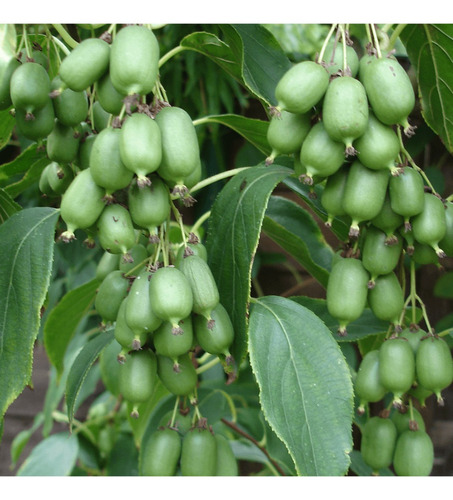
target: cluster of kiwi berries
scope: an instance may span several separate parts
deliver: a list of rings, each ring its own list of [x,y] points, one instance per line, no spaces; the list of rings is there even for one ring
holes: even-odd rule
[[[192,120],[184,109],[169,105],[159,79],[159,43],[153,31],[144,25],[124,25],[114,33],[106,32],[98,38],[84,38],[61,62],[56,76],[51,81],[44,62],[29,58],[22,63],[14,59],[8,88],[2,101],[6,108],[12,106],[18,133],[45,149],[49,162],[42,173],[38,186],[44,196],[61,197],[60,212],[66,228],[58,238],[67,244],[75,239],[78,229],[87,236],[85,242],[90,248],[98,242],[104,252],[97,266],[96,278],[100,281],[94,305],[103,327],[112,326],[118,350],[118,380],[121,394],[131,407],[131,416],[139,418],[138,406],[152,398],[158,380],[177,398],[187,398],[190,404],[197,406],[197,354],[204,353],[219,357],[227,373],[233,373],[233,360],[229,350],[234,338],[233,325],[227,312],[220,302],[218,289],[208,264],[206,248],[195,233],[187,231],[175,202],[190,206],[194,201],[188,190],[202,178],[202,171],[198,139]],[[195,412],[191,430],[184,442],[181,461],[183,475],[216,474],[213,454],[218,446],[222,457],[228,455],[230,464],[235,463],[228,443],[220,442],[199,413]],[[173,461],[167,456],[171,447],[151,443],[152,453],[147,452],[146,475],[167,475],[175,472],[176,463],[165,471],[158,468]],[[156,439],[176,440],[181,434],[171,421],[158,431]],[[180,229],[179,243],[173,244],[169,234],[173,223]],[[173,213],[177,223],[170,221]]]
[[[278,105],[272,109],[267,138],[273,150],[266,163],[271,164],[279,154],[293,155],[295,172],[301,182],[310,187],[311,195],[316,197],[313,185],[322,185],[320,202],[325,211],[327,228],[338,217],[350,227],[345,251],[335,254],[327,288],[328,313],[339,322],[338,334],[345,337],[349,323],[360,318],[367,304],[378,319],[389,323],[388,335],[379,348],[366,353],[361,362],[355,383],[359,415],[370,409],[368,403],[383,401],[390,394],[390,409],[368,420],[362,431],[362,456],[375,473],[392,464],[397,475],[430,475],[433,463],[433,449],[430,437],[414,418],[413,400],[423,406],[427,397],[433,393],[442,405],[441,391],[453,382],[453,363],[449,345],[429,328],[425,332],[414,321],[409,326],[405,324],[406,309],[410,302],[415,307],[414,293],[406,300],[400,269],[407,258],[412,265],[438,263],[440,259],[453,256],[453,197],[444,199],[435,192],[424,173],[409,156],[404,147],[403,138],[416,132],[407,119],[415,107],[415,96],[411,80],[400,62],[391,54],[383,54],[371,44],[360,58],[346,32],[342,36],[326,42],[316,60],[296,63],[278,82],[275,93]],[[389,413],[404,422],[398,428],[389,417]]]

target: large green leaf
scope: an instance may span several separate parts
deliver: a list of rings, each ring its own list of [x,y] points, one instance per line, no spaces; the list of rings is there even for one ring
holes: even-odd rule
[[[293,459],[299,475],[318,476],[336,476],[346,474],[350,463],[349,453],[352,449],[353,391],[350,372],[341,350],[324,323],[310,310],[286,298],[271,296],[258,299],[251,307],[249,327],[249,343],[250,361],[260,388],[260,399],[263,412],[271,427],[287,447]]]
[[[55,227],[59,214],[57,210],[45,207],[23,209],[13,215],[0,226],[0,291],[0,387],[0,417],[2,417],[10,404],[16,399],[30,379],[32,367],[34,342],[39,330],[41,308],[44,302],[50,278],[52,265]]]
[[[333,251],[326,241],[317,224],[309,213],[300,206],[287,198],[272,196],[269,201],[263,225],[263,231],[272,239],[288,252],[316,279],[326,288],[332,260]]]
[[[251,269],[259,238],[263,220],[269,197],[278,183],[292,173],[290,169],[274,164],[269,167],[257,166],[241,172],[231,179],[224,187],[213,204],[206,244],[208,251],[210,266],[219,289],[221,302],[227,310],[232,320],[235,331],[235,340],[230,352],[239,364],[246,351],[247,341],[247,314],[250,290]]]
[[[406,26],[401,34],[401,38],[405,45],[410,60],[416,72],[421,100],[423,117],[428,124],[440,137],[448,151],[453,152],[453,74],[451,70],[453,62],[453,24],[414,24]]]
[[[99,281],[92,280],[68,292],[61,300],[51,311],[48,316],[44,326],[44,343],[49,360],[56,368],[59,376],[63,372],[64,366],[64,358],[67,347],[75,332],[81,320],[91,308],[94,302]]]

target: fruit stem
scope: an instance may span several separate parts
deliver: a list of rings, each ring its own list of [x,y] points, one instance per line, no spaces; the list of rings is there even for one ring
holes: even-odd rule
[[[211,211],[208,211],[203,214],[203,215],[199,217],[195,223],[193,225],[191,229],[191,232],[196,233],[196,232],[203,223],[210,217],[211,213]]]
[[[67,44],[72,49],[76,48],[79,44],[76,40],[74,40],[63,26],[64,25],[58,24],[52,24],[52,25],[60,35]]]
[[[181,52],[185,50],[188,50],[189,47],[184,47],[180,45],[175,47],[169,51],[163,56],[160,58],[158,66],[159,68],[163,65],[170,59],[174,56]]]
[[[403,24],[401,23],[397,25],[389,39],[388,50],[391,51],[394,47],[401,33],[407,25],[408,24]]]
[[[239,167],[239,168],[228,170],[212,176],[205,179],[201,181],[196,184],[190,189],[190,193],[192,193],[218,181],[226,178],[231,177],[242,171],[249,169],[254,167]]]
[[[170,423],[170,427],[174,427],[174,423],[176,418],[176,415],[178,408],[180,400],[180,396],[176,396],[176,399],[172,414]]]
[[[198,367],[196,370],[196,372],[198,375],[208,370],[212,367],[216,365],[220,362],[220,358],[216,357],[215,358]]]
[[[30,47],[28,39],[28,35],[26,30],[26,26],[24,23],[23,28],[23,37],[25,45],[26,56],[29,58],[31,58],[32,57],[32,53]]]
[[[187,247],[187,241],[183,222],[181,213],[179,211],[175,205],[172,199],[170,199],[170,201],[173,213],[176,220],[178,224],[180,229],[184,247]]]
[[[378,58],[382,58],[382,54],[380,48],[379,40],[376,32],[375,25],[373,24],[369,24],[370,29],[373,42],[374,47],[375,46],[377,53]]]
[[[337,24],[333,23],[325,39],[321,48],[321,50],[317,59],[317,62],[322,61],[324,56],[325,51],[332,35],[335,30],[337,26]]]

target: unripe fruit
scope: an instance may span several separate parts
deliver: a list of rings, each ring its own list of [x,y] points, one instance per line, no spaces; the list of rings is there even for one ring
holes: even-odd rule
[[[42,108],[34,112],[34,119],[31,120],[27,119],[27,111],[20,109],[16,109],[16,113],[15,115],[17,131],[26,138],[34,141],[38,141],[47,137],[53,130],[55,123],[55,119],[54,108],[51,100],[49,97],[47,104]]]
[[[453,257],[453,202],[447,200],[445,203],[446,208],[445,212],[446,222],[446,233],[443,239],[440,241],[439,245],[448,257]]]
[[[207,252],[206,248],[202,243],[198,242],[199,243],[187,243],[187,246],[181,245],[178,249],[175,259],[175,267],[179,267],[184,257],[191,254],[194,254],[206,261],[207,261]]]
[[[39,189],[43,196],[52,197],[56,196],[56,195],[53,191],[49,183],[48,177],[48,173],[51,165],[50,164],[45,167],[41,173],[38,185]]]
[[[158,364],[158,376],[165,387],[173,394],[179,396],[188,396],[192,395],[196,387],[198,381],[198,377],[190,356],[188,352],[178,357],[176,362],[172,359],[168,357],[160,355],[157,356]]]
[[[56,92],[52,100],[56,116],[60,122],[69,127],[74,127],[86,119],[88,111],[88,103],[87,96],[85,91],[76,92],[68,88],[64,88],[63,83],[60,77],[56,76],[51,83],[51,90]]]
[[[159,429],[153,433],[145,444],[144,448],[141,452],[141,475],[146,476],[175,476],[181,452],[181,438],[177,431],[167,428]]]
[[[105,111],[116,116],[119,115],[123,106],[123,100],[125,95],[118,92],[112,83],[109,72],[106,72],[96,83],[96,96],[100,104]]]
[[[99,358],[99,363],[102,382],[107,390],[116,397],[118,397],[120,393],[119,384],[119,376],[120,366],[117,357],[122,348],[114,338],[101,352]]]
[[[220,434],[215,434],[215,438],[217,443],[217,466],[215,476],[238,476],[238,464],[236,458],[230,445],[229,440]]]
[[[387,170],[375,170],[369,169],[364,166],[356,159],[351,165],[346,183],[344,196],[343,207],[346,213],[351,217],[352,221],[349,233],[350,237],[357,237],[360,231],[359,224],[362,222],[371,220],[379,214],[382,209],[385,199],[389,178],[389,174]]]
[[[327,89],[329,82],[329,74],[323,67],[323,66],[312,61],[303,61],[296,64],[292,67],[282,76],[277,85],[275,91],[275,96],[278,102],[278,108],[292,113],[306,113],[312,109],[323,97]]]
[[[109,127],[101,131],[97,136],[92,148],[90,158],[90,168],[95,182],[106,190],[106,197],[112,198],[112,194],[116,191],[127,187],[130,183],[133,177],[133,172],[126,167],[121,159],[120,152],[120,139],[121,133],[120,129],[113,128]]]
[[[96,274],[95,276],[98,281],[102,282],[110,272],[114,271],[119,270],[120,255],[116,254],[111,254],[110,252],[104,251],[104,252],[97,265],[96,270]]]
[[[116,254],[122,254],[124,260],[131,260],[128,252],[135,243],[135,233],[131,218],[127,209],[118,204],[113,204],[105,207],[97,223],[99,242],[103,249]]]
[[[113,85],[120,94],[127,95],[131,95],[136,94],[145,95],[151,92],[155,85],[158,73],[159,53],[159,44],[153,32],[144,26],[136,25],[131,25],[123,28],[117,33],[111,46],[110,67],[109,66],[110,77]]]
[[[301,177],[306,184],[313,184],[313,180],[314,176],[327,177],[338,171],[344,162],[344,148],[342,144],[331,139],[324,126],[323,122],[319,120],[310,130],[302,145],[300,156],[300,160],[306,171]]]
[[[89,168],[90,164],[90,160],[91,150],[97,135],[93,133],[90,133],[86,136],[81,138],[79,145],[79,148],[77,157],[75,160],[76,165],[81,169],[85,169]]]
[[[413,241],[413,250],[411,254],[411,259],[416,263],[420,265],[427,265],[432,264],[437,265],[439,262],[439,257],[436,252],[432,246],[426,244],[422,244],[416,241]]]
[[[381,469],[389,467],[392,463],[393,455],[395,448],[397,437],[397,431],[395,425],[391,419],[374,416],[369,419],[362,429],[361,450],[362,458],[367,465],[372,468],[374,475]]]
[[[266,164],[271,164],[278,155],[286,154],[299,153],[301,146],[311,127],[311,123],[309,114],[296,114],[285,111],[281,111],[281,113],[272,116],[267,131],[267,139],[272,149],[270,156],[266,160]]]
[[[399,138],[391,127],[383,124],[370,112],[367,126],[362,136],[355,141],[354,146],[357,151],[357,156],[360,162],[368,168],[376,170],[385,169],[389,169],[392,174],[397,174],[396,160],[400,151],[400,145]]]
[[[159,328],[157,328],[153,335],[153,340],[156,353],[163,356],[170,358],[177,364],[177,358],[188,352],[191,348],[193,343],[193,324],[191,316],[188,317],[180,321],[181,333],[175,335],[171,324],[167,322],[162,323]]]
[[[365,72],[366,72],[370,65],[376,58],[377,57],[373,54],[367,53],[363,55],[362,56],[359,61],[359,65],[358,76],[360,80],[363,84],[364,78]]]
[[[406,328],[401,332],[399,336],[406,339],[412,347],[414,354],[416,354],[421,341],[426,335],[427,337],[427,332],[419,328],[412,330],[410,328]]]
[[[343,258],[335,263],[330,274],[327,286],[327,306],[329,314],[340,322],[338,333],[341,335],[347,335],[346,326],[351,322],[359,318],[364,310],[367,298],[369,277],[360,260],[349,258]]]
[[[356,152],[353,146],[353,141],[362,136],[366,129],[368,124],[368,103],[365,90],[361,82],[350,76],[338,77],[331,81],[327,89],[323,103],[323,111],[322,115],[325,129],[333,141],[344,143],[346,155],[354,155]]]
[[[365,411],[365,407],[368,403],[372,403],[382,400],[387,391],[380,382],[379,375],[379,350],[375,349],[366,353],[361,362],[354,382],[354,391],[359,400],[359,405],[357,410],[359,414],[363,414]]]
[[[393,464],[395,471],[398,476],[429,476],[432,470],[434,462],[434,449],[432,441],[428,434],[421,430],[415,431],[407,430],[398,437],[393,460]]]
[[[129,286],[129,282],[119,270],[115,270],[107,275],[100,285],[96,295],[94,306],[96,310],[101,317],[104,323],[116,321],[119,309],[123,301],[127,294]]]
[[[411,81],[408,75],[402,66],[394,59],[384,57],[374,59],[369,65],[364,73],[362,82],[365,88],[372,109],[377,118],[383,123],[387,125],[393,125],[398,124],[402,126],[407,134],[411,134],[411,128],[408,122],[408,117],[415,105],[415,96]]]
[[[173,410],[169,410],[162,418],[159,425],[163,427],[167,426],[177,431],[181,436],[185,435],[189,431],[192,426],[192,417],[190,413],[191,412],[183,413],[179,411],[173,416]]]
[[[95,101],[92,106],[92,120],[91,124],[94,131],[100,132],[109,126],[111,115],[106,111],[102,107],[99,101]]]
[[[393,393],[393,403],[396,405],[401,405],[401,398],[411,387],[415,377],[415,357],[411,345],[407,341],[402,338],[390,338],[383,343],[380,348],[379,361],[379,374],[381,383],[388,391]]]
[[[443,404],[441,391],[449,386],[453,381],[453,362],[451,352],[449,346],[442,338],[438,337],[428,336],[420,342],[416,354],[416,374],[417,380],[426,390],[430,390],[436,395],[438,403]]]
[[[402,409],[394,410],[390,418],[394,423],[396,427],[398,435],[399,435],[408,430],[418,430],[425,431],[425,424],[422,416],[416,408],[412,407],[411,409],[405,407],[403,412]]]
[[[388,190],[381,210],[378,215],[371,220],[371,224],[382,231],[386,234],[386,239],[385,241],[387,245],[393,245],[398,243],[399,237],[395,233],[404,223],[404,218],[392,210],[390,198]]]
[[[74,178],[73,172],[70,166],[66,164],[61,165],[56,162],[52,162],[49,164],[49,168],[47,172],[48,181],[51,188],[56,195],[62,195],[66,190],[69,186]]]
[[[131,277],[135,276],[139,273],[143,266],[149,258],[148,252],[145,246],[140,243],[135,243],[130,249],[128,253],[131,258],[126,260],[121,259],[119,265],[119,269],[124,273]]]
[[[412,230],[414,238],[417,242],[431,246],[439,257],[445,257],[445,253],[439,246],[439,242],[445,237],[447,226],[446,221],[445,208],[441,199],[430,193],[424,193],[424,204],[423,211],[411,219]]]
[[[139,351],[147,341],[147,332],[144,330],[133,330],[128,324],[126,316],[127,305],[130,297],[128,294],[121,303],[117,314],[114,331],[114,336],[117,342],[121,345],[122,349],[118,356],[118,362],[124,362],[126,357],[126,353],[132,350]]]
[[[0,72],[1,76],[0,81],[0,110],[4,110],[9,108],[12,104],[10,92],[10,84],[12,75],[16,69],[20,66],[20,62],[14,57],[7,61],[1,61]]]
[[[26,62],[17,67],[11,76],[10,85],[10,94],[11,100],[15,108],[24,110],[27,114],[29,119],[33,119],[33,114],[38,110],[43,108],[47,103],[49,99],[50,87],[50,80],[47,72],[40,64],[33,62]]]
[[[74,128],[66,126],[57,119],[56,118],[54,126],[47,139],[46,151],[50,160],[62,163],[71,163],[76,158],[78,151],[80,138],[78,136]]]
[[[175,333],[181,333],[181,328],[179,322],[191,314],[193,303],[193,295],[191,286],[185,275],[178,269],[174,267],[162,267],[153,273],[150,283],[149,293],[154,312],[159,318],[172,324]]]
[[[398,330],[400,327],[400,319],[404,306],[404,294],[396,275],[393,271],[388,274],[384,274],[375,278],[375,286],[369,290],[368,297],[369,306],[376,317],[381,320],[391,322]]]
[[[331,227],[334,217],[346,215],[343,208],[344,191],[348,173],[348,167],[341,167],[338,171],[328,177],[320,199],[321,204],[328,214],[325,224],[327,227]]]
[[[67,230],[60,237],[63,241],[68,242],[75,238],[74,233],[75,229],[86,229],[92,226],[101,214],[105,207],[105,205],[102,199],[104,190],[95,183],[91,175],[90,169],[86,169],[78,173],[63,195],[60,207],[60,214],[67,226]]]
[[[68,88],[74,91],[79,92],[88,88],[104,74],[108,70],[110,55],[110,47],[108,43],[101,39],[97,38],[89,38],[84,40],[78,45],[71,52],[62,62],[59,69],[59,75]]]
[[[357,53],[353,47],[349,45],[344,46],[341,42],[331,40],[327,46],[322,61],[328,72],[331,76],[340,74],[354,77],[357,75],[359,68],[359,59]],[[344,49],[346,52],[346,68],[344,68]]]
[[[182,442],[181,463],[181,474],[184,476],[215,476],[217,468],[217,442],[213,434],[206,428],[194,428],[185,435]]]
[[[151,184],[151,181],[145,176],[157,170],[160,165],[162,158],[162,145],[160,128],[154,120],[144,113],[134,113],[127,118],[121,129],[119,144],[119,149],[122,162],[128,169],[137,175],[137,185],[140,187]]]

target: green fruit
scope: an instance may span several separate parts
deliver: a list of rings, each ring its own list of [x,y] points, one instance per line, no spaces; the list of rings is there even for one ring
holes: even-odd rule
[[[353,155],[357,152],[353,146],[353,141],[362,136],[367,128],[369,112],[368,111],[368,103],[365,89],[360,81],[350,76],[344,76],[336,78],[330,82],[325,95],[323,103],[323,111],[322,115],[325,129],[333,141],[342,142],[345,146],[345,155]]]
[[[300,160],[307,172],[301,176],[305,184],[313,184],[313,176],[327,177],[338,171],[344,162],[344,148],[342,144],[331,139],[324,126],[323,122],[319,120],[310,130],[302,145],[300,156]]]
[[[151,182],[150,185],[145,185],[141,188],[134,180],[131,184],[128,191],[128,203],[131,216],[134,223],[138,226],[148,230],[151,235],[157,235],[157,228],[167,220],[171,212],[170,196],[168,188],[162,179],[156,175],[152,175],[148,178]]]
[[[396,160],[400,152],[400,144],[398,136],[391,127],[382,123],[370,112],[367,126],[365,131],[362,136],[357,139],[354,144],[359,161],[368,168],[376,170],[385,169],[389,169],[392,174],[397,174]]]
[[[395,425],[391,419],[374,416],[369,419],[363,427],[362,431],[361,446],[360,450],[364,461],[368,466],[372,468],[374,474],[378,474],[379,470],[389,467],[392,463],[397,437],[397,431]]]
[[[47,143],[46,148],[48,159],[61,163],[71,163],[76,158],[78,151],[80,139],[73,127],[66,126],[57,119],[56,118],[54,126],[47,138]]]
[[[195,335],[200,346],[204,351],[214,355],[223,355],[227,358],[231,357],[229,349],[234,339],[234,328],[229,315],[223,305],[219,302],[212,312],[211,316],[214,321],[213,327],[211,329],[203,316],[197,315],[193,319]]]
[[[353,47],[349,45],[344,46],[337,41],[331,40],[327,46],[323,57],[322,62],[331,76],[340,74],[354,77],[357,75],[359,68],[359,59],[357,53]],[[344,67],[344,58],[346,54],[346,67]],[[344,49],[347,53],[344,54]]]
[[[278,155],[298,153],[300,151],[302,144],[310,129],[311,125],[310,115],[308,113],[304,114],[294,114],[283,110],[281,113],[272,116],[267,131],[267,139],[272,150],[270,155],[266,160],[266,164],[271,164]]]
[[[76,92],[80,92],[85,90],[102,77],[107,70],[109,65],[110,55],[110,47],[108,43],[99,38],[88,38],[79,43],[62,62],[59,69],[59,75],[67,87]]]
[[[194,254],[206,261],[207,261],[207,252],[206,247],[202,243],[198,242],[199,243],[187,243],[187,246],[181,245],[178,249],[175,259],[175,267],[179,267],[183,258],[188,255]]]
[[[26,111],[22,109],[16,109],[15,120],[16,118],[16,125],[18,133],[31,140],[38,141],[46,138],[53,130],[55,123],[55,119],[54,108],[50,97],[47,104],[42,108],[34,112],[34,119],[27,119],[29,118]]]
[[[88,112],[88,103],[87,96],[85,91],[76,92],[68,88],[64,88],[64,84],[58,75],[51,81],[51,90],[55,92],[55,96],[53,98],[53,103],[56,117],[58,118],[60,122],[69,127],[74,127],[86,119]]]
[[[390,175],[387,170],[375,170],[369,169],[364,166],[356,159],[351,165],[346,183],[344,196],[343,207],[346,213],[351,217],[352,221],[349,233],[350,237],[357,237],[360,231],[359,224],[362,222],[371,220],[379,214],[384,204]]]
[[[429,476],[432,470],[434,462],[434,450],[432,440],[426,432],[421,430],[415,431],[407,430],[398,437],[396,444],[393,461],[393,465],[396,475],[401,476]]]
[[[193,325],[191,315],[179,322],[182,333],[176,335],[172,332],[173,328],[169,322],[164,322],[153,334],[154,347],[157,354],[170,358],[175,362],[177,362],[177,358],[188,352],[191,348],[193,343]]]
[[[433,392],[436,396],[439,403],[443,402],[441,391],[448,387],[453,381],[453,362],[451,352],[447,343],[440,337],[429,336],[420,341],[416,354],[416,374],[417,380],[425,389]]]
[[[174,107],[165,107],[157,113],[155,120],[159,127],[161,132],[162,148],[162,161],[157,171],[160,176],[165,180],[174,182],[178,186],[184,185],[186,178],[197,169],[200,162],[200,156],[199,145],[196,131],[191,118],[187,112],[181,108],[173,106]]]
[[[125,361],[125,354],[130,351],[133,350],[137,351],[141,349],[146,342],[147,338],[147,332],[144,330],[133,330],[129,325],[127,321],[126,314],[127,306],[131,295],[127,295],[122,301],[118,310],[115,324],[114,333],[115,340],[121,345],[122,349],[118,356],[118,361],[123,362]]]
[[[86,229],[92,226],[101,214],[105,207],[102,197],[105,191],[95,183],[91,175],[91,169],[86,169],[78,173],[63,195],[60,207],[60,214],[67,226],[67,230],[60,237],[63,241],[68,242],[75,238],[74,231],[77,229]]]
[[[188,280],[184,274],[176,267],[162,267],[153,273],[150,283],[150,299],[155,313],[159,318],[172,324],[175,333],[181,333],[181,328],[178,323],[192,313],[193,297],[192,289]]]
[[[326,222],[326,227],[331,227],[334,217],[346,215],[345,214],[343,206],[344,191],[348,174],[348,167],[342,167],[336,172],[328,177],[320,199],[322,205],[328,215]]]
[[[432,246],[426,244],[422,244],[414,241],[413,244],[413,250],[411,254],[411,259],[416,263],[422,265],[427,265],[432,264],[437,265],[439,262],[439,257],[436,252]]]
[[[190,356],[188,352],[178,357],[176,361],[168,357],[160,355],[157,356],[158,364],[158,375],[162,383],[167,389],[171,393],[178,396],[188,396],[192,395],[196,387],[198,381],[198,377]]]
[[[309,112],[323,97],[327,89],[329,82],[329,74],[323,67],[323,66],[312,61],[302,61],[291,67],[280,79],[275,90],[275,96],[278,102],[278,108],[292,113],[298,113],[303,114]]]
[[[439,257],[446,257],[445,253],[439,246],[439,242],[445,237],[447,228],[445,209],[444,205],[441,199],[430,193],[424,193],[424,204],[423,211],[411,219],[412,230],[415,240],[419,243],[431,246]]]
[[[397,244],[400,238],[395,233],[404,223],[404,218],[400,215],[394,212],[391,206],[389,192],[387,191],[383,206],[378,215],[371,220],[371,224],[382,231],[386,234],[386,245],[392,245]]]
[[[96,96],[99,102],[102,107],[107,113],[112,114],[116,116],[119,115],[123,106],[123,100],[126,95],[119,93],[113,85],[111,80],[110,73],[106,72],[96,83]]]
[[[373,403],[382,400],[387,392],[380,382],[379,375],[379,350],[375,349],[368,352],[363,358],[360,364],[354,383],[354,390],[356,395],[359,399],[358,413],[363,414],[365,410],[365,406],[369,403]]]
[[[155,121],[146,114],[142,113],[133,113],[125,122],[122,126],[120,136],[119,149],[122,162],[129,170],[137,175],[137,186],[142,187],[151,184],[151,181],[145,176],[157,170],[160,165],[162,158],[162,145],[160,128]]]
[[[205,260],[195,255],[189,255],[181,261],[180,269],[187,279],[191,287],[193,295],[193,302],[192,311],[197,314],[202,315],[207,321],[209,326],[213,326],[214,324],[211,314],[213,310],[219,303],[219,293],[215,279],[209,266]]]
[[[20,66],[20,62],[16,58],[12,57],[11,59],[2,61],[0,63],[0,110],[4,110],[9,108],[12,104],[10,93],[10,84],[12,75],[16,69]]]
[[[410,409],[404,407],[402,412],[402,409],[397,409],[393,411],[390,418],[394,423],[396,427],[398,435],[399,435],[408,430],[418,430],[425,431],[425,424],[422,416],[418,410],[413,407]]]
[[[39,189],[43,196],[48,197],[55,197],[56,195],[53,191],[51,187],[48,179],[48,175],[47,175],[50,169],[50,164],[48,164],[43,170],[41,173],[38,185]]]
[[[114,339],[100,352],[99,360],[101,379],[106,389],[115,396],[118,397],[120,393],[119,382],[119,377],[120,365],[117,357],[121,350],[121,345]]]
[[[180,457],[181,451],[181,438],[177,431],[167,428],[156,430],[146,442],[144,448],[141,452],[141,476],[175,476]]]
[[[92,147],[90,158],[90,168],[95,182],[106,190],[106,196],[111,198],[114,192],[127,187],[130,183],[133,177],[133,172],[127,168],[121,160],[120,149],[120,139],[121,133],[120,129],[109,127],[101,131],[97,136]]]
[[[182,413],[179,411],[173,416],[173,410],[169,410],[162,418],[159,425],[162,427],[168,426],[175,430],[177,430],[180,435],[185,435],[190,429],[192,425],[192,418],[189,412],[187,413]]]
[[[127,95],[139,94],[144,95],[150,93],[153,89],[155,85],[158,73],[159,53],[159,44],[153,32],[144,26],[134,25],[123,27],[116,35],[111,46],[110,69],[109,67],[110,77],[113,85],[120,94]]]
[[[136,238],[134,229],[130,215],[127,209],[121,205],[116,204],[106,206],[99,218],[97,224],[98,235],[100,244],[103,249],[115,254],[122,254],[124,260],[130,261],[131,258],[128,252],[134,246]]]
[[[446,208],[445,212],[446,222],[446,233],[444,237],[439,244],[440,247],[448,257],[453,257],[453,202],[447,200],[445,203]]]
[[[127,355],[125,361],[121,366],[119,373],[119,385],[121,393],[126,400],[134,404],[134,407],[131,416],[135,417],[139,416],[136,406],[149,400],[153,394],[158,381],[157,376],[157,363],[155,354],[150,349],[145,349],[138,351],[133,351]]]
[[[215,476],[238,476],[238,465],[237,461],[230,444],[227,438],[220,434],[215,434],[215,438],[217,443],[217,464]]]
[[[377,276],[375,280],[375,285],[369,290],[368,297],[369,305],[374,315],[379,319],[391,322],[397,329],[400,324],[400,318],[402,314],[404,306],[404,293],[396,275],[393,271],[389,273]]]
[[[373,54],[366,53],[360,58],[359,63],[358,77],[362,82],[363,84],[365,73],[370,65],[376,58],[377,57]]]
[[[56,162],[52,162],[49,164],[49,168],[47,172],[47,176],[49,184],[53,192],[57,195],[62,195],[66,190],[69,186],[74,178],[74,173],[70,166],[65,164],[61,165]]]
[[[377,118],[383,123],[387,125],[394,125],[398,124],[402,126],[409,135],[411,128],[408,122],[408,117],[415,105],[415,96],[411,81],[408,75],[402,66],[394,59],[383,57],[372,60],[364,73],[362,82],[365,88],[372,109]]]
[[[50,80],[47,72],[40,64],[32,62],[26,62],[17,67],[12,74],[10,82],[10,94],[11,100],[15,108],[24,110],[31,120],[34,114],[37,110],[41,109],[48,103],[50,90]]]
[[[371,277],[369,287],[372,288],[375,280],[378,276],[390,273],[395,269],[401,256],[402,248],[402,238],[397,239],[397,243],[390,245],[387,244],[387,235],[382,231],[370,225],[367,229],[361,254],[361,257],[364,268],[370,273]]]
[[[111,115],[106,111],[102,107],[99,101],[95,101],[92,106],[92,122],[91,124],[94,131],[100,132],[108,127],[110,123]]]
[[[135,243],[130,249],[128,253],[131,258],[126,260],[121,259],[119,265],[119,269],[124,273],[131,277],[136,276],[140,271],[140,270],[149,258],[148,252],[145,246],[140,243]]]
[[[383,343],[380,348],[379,359],[379,370],[380,382],[387,390],[393,394],[393,401],[395,405],[401,405],[401,396],[410,389],[415,378],[415,357],[411,345],[404,338],[390,338]]]
[[[364,310],[367,300],[369,275],[362,265],[361,261],[353,258],[344,258],[337,261],[333,267],[328,280],[326,296],[328,312],[333,317],[339,321],[339,326],[338,333],[343,336],[347,334],[346,327],[349,323],[359,318]]]
[[[398,176],[392,176],[389,182],[389,193],[392,211],[400,215],[404,218],[406,230],[410,230],[409,218],[414,216],[422,212],[424,207],[424,182],[420,173],[410,167],[404,167]]]
[[[426,399],[432,395],[434,395],[432,391],[426,389],[422,386],[420,384],[414,383],[414,384],[408,392],[408,395],[417,400],[422,408],[426,408]]]
[[[128,326],[137,334],[143,332],[149,334],[155,331],[163,322],[155,315],[150,298],[149,289],[151,274],[148,270],[144,269],[137,276],[134,280],[129,293],[127,305],[125,312],[125,316]]]
[[[217,468],[217,442],[213,434],[206,428],[194,428],[185,435],[182,442],[181,463],[181,472],[182,476],[215,476]]]
[[[116,254],[111,254],[110,252],[104,251],[104,252],[96,267],[96,274],[95,276],[97,280],[102,282],[110,272],[114,271],[119,270],[120,255]]]
[[[77,158],[75,162],[80,169],[85,169],[89,168],[90,164],[90,160],[91,150],[97,136],[98,135],[90,132],[88,136],[82,137],[79,144],[79,148]]]
[[[129,282],[120,270],[116,270],[109,273],[102,282],[99,287],[96,296],[94,305],[96,310],[101,317],[104,323],[115,321],[118,315],[119,308],[127,294],[129,286]]]
[[[400,333],[400,337],[404,338],[408,341],[411,346],[413,350],[414,354],[416,354],[421,341],[423,337],[427,336],[427,332],[419,328],[415,330],[411,330],[410,328],[406,328]]]

